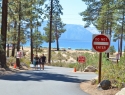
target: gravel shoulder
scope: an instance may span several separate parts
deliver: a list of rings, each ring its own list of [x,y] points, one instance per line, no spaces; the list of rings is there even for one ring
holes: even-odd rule
[[[26,71],[26,70],[26,69],[22,69],[23,70],[12,68],[14,67],[11,67],[7,69],[1,68],[0,69],[0,76],[9,75],[14,74],[20,72]],[[27,69],[27,70],[30,70],[33,68],[31,68]]]
[[[97,85],[91,85],[91,81],[85,81],[87,82],[83,82],[80,84],[80,88],[85,92],[90,94],[91,95],[114,95],[119,91],[121,91],[116,88],[112,88],[108,90],[105,90],[97,89]]]

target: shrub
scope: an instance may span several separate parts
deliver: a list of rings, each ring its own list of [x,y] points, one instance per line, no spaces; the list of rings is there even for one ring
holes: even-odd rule
[[[122,84],[125,83],[125,72],[124,74],[125,70],[125,52],[124,54],[120,59],[119,63],[117,64],[109,60],[107,60],[107,57],[105,53],[102,53],[102,63],[101,68],[102,66],[101,73],[101,80],[109,80],[113,83],[111,84],[119,88],[120,88],[124,85]],[[86,53],[78,52],[77,54],[77,52],[70,54],[72,53],[66,52],[66,56],[67,54],[66,58],[69,59],[71,57],[75,59],[79,56],[78,55],[84,56],[86,57],[86,61],[83,65],[84,67],[90,65],[95,67],[98,68],[99,62],[99,53]],[[56,66],[72,68],[76,67],[77,70],[80,70],[80,67],[81,65],[77,63],[65,63],[57,61],[56,63],[52,63],[51,65]],[[54,54],[55,56],[54,60],[60,60],[58,59],[57,58],[57,54]],[[98,73],[98,72],[99,71],[95,72]],[[114,52],[113,50],[112,52]]]
[[[110,49],[110,54],[113,55],[113,53],[117,52],[116,51],[114,46],[111,46]]]
[[[16,64],[16,58],[14,57],[11,57],[7,58],[7,66],[12,66],[15,62]]]
[[[68,63],[66,66],[70,68],[72,68],[77,67],[77,63]]]
[[[20,59],[20,63],[24,63],[22,64],[28,67],[30,67],[30,65],[31,61],[27,58],[25,57],[21,58]]]

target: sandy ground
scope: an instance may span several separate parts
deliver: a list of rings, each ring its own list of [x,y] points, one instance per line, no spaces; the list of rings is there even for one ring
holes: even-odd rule
[[[21,70],[17,69],[13,68],[14,67],[9,67],[9,68],[5,70],[4,68],[0,68],[0,76],[2,76],[14,74],[18,72],[22,72],[27,70],[23,69]],[[29,68],[29,70],[30,70],[30,69]]]
[[[91,82],[89,81],[85,82],[83,82],[80,84],[80,88],[84,91],[90,94],[91,95],[115,95],[119,90],[116,88],[112,88],[107,90],[97,89],[97,85],[91,85]]]
[[[13,69],[8,69],[6,70],[2,68],[0,68],[0,78],[2,76],[15,74],[15,73],[19,72],[19,70]]]

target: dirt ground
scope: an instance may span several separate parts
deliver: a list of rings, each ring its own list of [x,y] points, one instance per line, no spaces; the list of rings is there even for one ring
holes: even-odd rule
[[[80,88],[87,93],[91,95],[115,95],[119,90],[117,88],[113,88],[106,90],[97,89],[97,85],[91,85],[91,82],[89,81],[85,81],[87,82],[83,82],[80,84]]]
[[[14,67],[11,67],[5,70],[4,68],[0,68],[0,78],[2,76],[15,74],[16,73],[26,71],[26,69],[21,69],[23,70],[12,68]],[[27,70],[31,70],[33,68],[30,68]]]

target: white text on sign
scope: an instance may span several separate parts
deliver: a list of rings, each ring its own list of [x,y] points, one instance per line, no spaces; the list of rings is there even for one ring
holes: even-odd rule
[[[106,38],[95,38],[95,41],[100,41],[105,42],[109,40]]]

